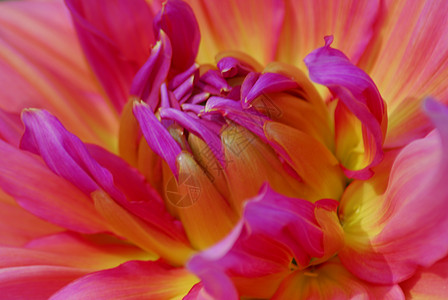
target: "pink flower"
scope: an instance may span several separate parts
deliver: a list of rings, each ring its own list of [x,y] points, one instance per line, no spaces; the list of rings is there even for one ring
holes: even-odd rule
[[[444,181],[448,174],[448,152],[447,61],[448,4],[443,1],[192,1],[113,1],[51,0],[0,2],[0,209],[0,290],[4,299],[242,299],[317,299],[447,297],[448,217],[448,189]]]

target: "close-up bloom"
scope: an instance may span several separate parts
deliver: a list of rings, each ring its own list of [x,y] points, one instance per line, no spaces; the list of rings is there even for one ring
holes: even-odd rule
[[[448,3],[444,0],[224,0],[218,1],[196,0],[12,0],[0,2],[0,299],[282,299],[447,299],[448,293],[448,53]]]

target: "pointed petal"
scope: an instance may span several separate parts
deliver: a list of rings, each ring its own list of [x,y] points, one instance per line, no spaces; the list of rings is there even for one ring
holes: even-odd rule
[[[289,276],[284,280],[275,294],[272,298],[273,300],[302,299],[320,299],[324,300],[339,299],[404,299],[403,293],[398,285],[376,285],[361,280],[349,273],[337,260],[333,259],[319,266],[311,272],[303,271],[296,271]]]
[[[146,141],[152,150],[167,162],[172,172],[177,175],[178,171],[176,165],[176,157],[181,153],[181,148],[163,125],[158,120],[149,106],[144,103],[134,102],[133,112],[139,124]]]
[[[79,299],[84,298],[105,299],[148,299],[161,300],[179,298],[187,294],[191,287],[197,283],[198,279],[184,268],[174,268],[160,261],[154,262],[132,261],[113,269],[101,271],[90,274],[75,281],[53,295],[50,299],[54,300],[61,299]]]
[[[342,105],[362,123],[362,129],[364,154],[360,162],[355,160],[346,159],[349,153],[342,153],[337,149],[336,151],[339,155],[341,160],[346,162],[346,176],[353,178],[368,178],[371,174],[370,168],[376,165],[381,161],[382,155],[382,144],[387,126],[387,118],[385,105],[374,83],[363,70],[353,65],[343,53],[330,47],[334,37],[325,37],[326,45],[312,52],[305,58],[305,62],[309,70],[311,79],[315,82],[321,84],[326,85],[335,97],[342,101],[337,105]],[[343,130],[340,125],[336,121],[336,132]],[[336,138],[336,148],[340,139]],[[336,114],[335,119],[339,116]]]
[[[429,99],[425,104],[425,111],[438,128],[426,137],[412,142],[401,151],[393,163],[388,184],[386,189],[387,177],[379,171],[377,176],[366,182],[353,182],[353,188],[349,187],[341,202],[340,214],[346,233],[346,246],[339,254],[341,261],[348,269],[359,277],[372,282],[387,283],[399,282],[410,277],[419,266],[429,266],[446,255],[448,248],[448,240],[445,235],[448,230],[448,222],[446,215],[448,191],[445,182],[448,171],[448,159],[445,154],[448,143],[448,107]],[[358,191],[367,195],[360,198]]]
[[[408,299],[446,299],[448,296],[448,256],[438,261],[428,268],[421,268],[409,279],[400,283],[400,285]]]
[[[0,167],[2,170],[0,173],[0,185],[5,192],[13,196],[18,203],[27,210],[47,221],[75,231],[86,233],[94,233],[108,230],[107,226],[102,218],[95,210],[92,203],[88,197],[72,184],[66,180],[50,171],[46,165],[34,155],[14,148],[1,141],[0,144]]]
[[[114,136],[117,129],[117,116],[109,102],[104,96],[93,74],[86,63],[66,8],[61,1],[34,1],[29,3],[19,2],[0,2],[0,108],[7,112],[18,114],[25,108],[31,107],[44,108],[49,110],[63,120],[70,130],[76,133],[83,141],[100,143],[112,150],[114,144]]]
[[[144,63],[149,55],[149,50],[154,40],[152,29],[153,16],[149,6],[144,0],[139,0],[130,2],[126,1],[118,1],[113,5],[107,5],[107,1],[99,1],[95,2],[79,0],[65,0],[70,12],[82,46],[85,54],[89,62],[115,107],[120,112],[127,100],[131,81],[138,70]]]
[[[170,68],[172,55],[172,50],[170,41],[164,32],[162,30],[159,34],[159,40],[152,49],[149,58],[135,76],[130,89],[130,94],[148,103],[153,110],[156,108],[159,102],[159,92],[161,84],[164,82],[168,74]]]
[[[176,73],[182,72],[189,68],[195,61],[200,41],[200,34],[199,27],[194,14],[190,6],[185,2],[177,0],[169,0],[163,4],[162,10],[159,13],[155,18],[154,23],[154,28],[155,32],[162,30],[167,34],[172,44],[173,50],[173,54],[172,67]]]
[[[2,298],[6,300],[23,299],[27,299],[46,300],[54,293],[74,280],[85,275],[87,271],[75,268],[54,266],[27,266],[25,267],[19,267],[5,268],[0,270],[0,288],[2,292]]]
[[[377,54],[367,65],[366,69],[378,86],[388,106],[388,111],[390,122],[385,144],[389,148],[404,146],[414,139],[423,137],[433,128],[431,122],[420,109],[423,99],[429,95],[447,103],[448,99],[448,91],[445,79],[448,75],[448,40],[446,36],[448,25],[445,17],[448,13],[448,2],[441,0],[428,2],[420,0],[415,2],[403,1],[388,1],[385,8],[387,12],[382,28],[382,34],[377,39],[374,50]]]

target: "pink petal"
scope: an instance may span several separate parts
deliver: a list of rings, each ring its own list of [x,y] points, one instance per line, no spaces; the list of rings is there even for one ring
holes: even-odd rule
[[[235,298],[237,294],[228,277],[261,277],[273,274],[288,272],[290,263],[294,257],[300,266],[305,266],[309,263],[310,257],[319,257],[323,255],[323,235],[314,216],[314,204],[300,199],[289,198],[278,194],[265,185],[258,196],[246,203],[242,219],[230,234],[220,242],[208,249],[194,256],[187,265],[189,269],[201,278],[206,292],[214,299]]]
[[[74,280],[88,273],[87,271],[68,267],[50,266],[27,266],[25,267],[16,267],[0,269],[0,289],[2,293],[2,299],[8,300],[23,299],[38,299],[46,300],[54,293]]]
[[[103,220],[95,210],[93,204],[89,198],[72,184],[49,170],[41,160],[35,156],[16,149],[0,140],[0,186],[5,192],[14,197],[17,202],[27,210],[47,221],[75,231],[86,233],[93,233],[105,231],[107,228]]]
[[[117,129],[117,116],[107,99],[104,99],[103,94],[86,62],[82,52],[66,8],[61,1],[49,1],[11,2],[0,2],[0,109],[19,115],[22,109],[30,107],[45,108],[64,120],[65,124],[82,139],[89,142],[95,142],[107,147],[112,147],[113,136]]]
[[[170,40],[172,45],[173,51],[172,67],[175,73],[179,73],[188,69],[195,61],[199,46],[200,38],[200,34],[199,27],[194,14],[190,6],[185,2],[177,0],[169,0],[163,4],[162,10],[159,13],[155,18],[154,23],[154,29],[157,34],[161,29],[166,33]]]
[[[312,52],[304,59],[310,73],[310,77],[314,82],[325,85],[329,88],[335,98],[337,98],[341,101],[338,106],[342,105],[361,121],[363,128],[363,137],[366,165],[360,169],[346,169],[345,172],[348,177],[365,179],[371,176],[370,168],[376,165],[381,161],[382,155],[382,144],[387,123],[386,109],[380,94],[374,83],[365,72],[353,65],[343,53],[330,47],[334,37],[325,37],[326,45]],[[336,120],[336,135],[338,135],[338,130],[345,130],[338,128],[338,123]],[[339,118],[337,109],[335,118]]]
[[[382,24],[382,34],[376,37],[373,51],[379,54],[371,59],[365,68],[371,76],[379,88],[383,97],[388,104],[389,126],[385,144],[389,148],[404,146],[414,139],[423,137],[433,129],[431,122],[420,109],[423,99],[429,95],[447,104],[448,94],[446,79],[448,75],[448,39],[446,33],[448,29],[448,23],[446,17],[448,13],[448,3],[442,0],[430,1],[418,0],[416,1],[386,1],[384,9],[387,13]]]
[[[342,198],[340,212],[343,219],[347,247],[338,254],[342,262],[351,272],[368,281],[382,283],[395,283],[407,279],[417,270],[418,266],[429,266],[446,255],[448,251],[448,220],[446,216],[448,193],[445,180],[448,175],[448,157],[443,154],[447,151],[448,139],[448,107],[429,99],[425,103],[425,111],[438,128],[424,138],[412,142],[401,151],[393,163],[387,188],[383,195],[377,177],[364,183],[353,182],[353,187],[346,190],[347,197]],[[361,202],[354,192],[354,188],[366,191],[372,191],[372,185],[380,195],[366,193]],[[359,226],[362,230],[357,230],[349,224]],[[362,225],[357,224],[363,218]],[[378,176],[385,176],[378,172]]]
[[[149,106],[144,103],[135,102],[133,110],[135,116],[140,126],[146,141],[152,150],[167,162],[172,172],[177,175],[178,173],[176,165],[176,157],[181,153],[181,148],[163,125],[158,120]]]
[[[14,199],[9,196],[0,190],[0,245],[15,246],[21,246],[30,240],[34,238],[62,231],[63,229],[41,219],[30,213],[15,203]]]
[[[144,0],[130,1],[118,1],[111,5],[106,1],[65,0],[69,9],[83,49],[89,62],[117,110],[121,111],[128,98],[129,88],[134,76],[149,56],[149,50],[154,40],[152,29],[153,15],[149,6]]]
[[[172,52],[171,44],[165,33],[162,30],[159,34],[160,39],[153,48],[147,61],[137,73],[132,82],[130,93],[135,96],[143,100],[147,103],[154,109],[157,107],[159,100],[159,93],[160,87],[167,77],[171,62]]]
[[[172,267],[160,261],[153,262],[133,261],[120,265],[119,267],[90,274],[70,284],[49,298],[53,300],[61,299],[65,300],[74,299],[84,299],[88,298],[95,299],[146,299],[163,300],[175,298],[179,298],[187,294],[191,287],[197,283],[197,279],[185,269]]]
[[[419,268],[417,272],[409,279],[399,284],[400,285],[408,299],[444,299],[448,298],[448,256],[438,261],[428,268]]]

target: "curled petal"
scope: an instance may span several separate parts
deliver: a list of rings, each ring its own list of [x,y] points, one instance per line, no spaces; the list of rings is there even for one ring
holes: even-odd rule
[[[178,0],[169,0],[163,4],[163,6],[161,10],[154,20],[154,29],[157,35],[160,29],[166,33],[170,40],[172,45],[173,51],[172,67],[176,73],[182,72],[189,68],[195,61],[199,46],[200,38],[200,34],[199,27],[191,7],[185,2]]]
[[[157,107],[159,100],[159,92],[161,84],[164,82],[168,74],[170,67],[172,54],[172,50],[170,41],[164,32],[162,30],[159,34],[159,40],[152,49],[149,58],[135,76],[132,82],[130,90],[131,95],[136,96],[150,105],[153,110]]]
[[[347,190],[341,201],[340,213],[346,235],[346,246],[339,254],[341,261],[351,272],[368,281],[382,283],[396,283],[408,278],[421,266],[428,267],[446,255],[448,248],[448,240],[445,235],[448,230],[448,221],[446,217],[448,191],[446,187],[445,179],[448,174],[448,158],[445,154],[448,146],[448,108],[430,99],[425,102],[425,111],[435,124],[437,129],[424,138],[415,141],[403,148],[393,162],[390,172],[390,177],[387,184],[388,170],[378,171],[378,175],[365,182],[354,181]],[[362,192],[364,196],[358,197]]]
[[[370,168],[378,164],[381,160],[383,155],[382,148],[383,141],[387,124],[386,107],[374,83],[364,71],[353,65],[343,53],[330,47],[334,37],[329,36],[325,38],[326,43],[325,46],[314,51],[305,58],[305,62],[310,72],[310,77],[314,82],[325,85],[329,88],[333,95],[341,101],[337,106],[343,106],[361,122],[362,126],[362,140],[364,148],[364,157],[361,158],[362,162],[359,167],[359,162],[351,161],[346,157],[351,154],[346,152],[341,154],[341,150],[336,150],[342,157],[342,161],[347,160],[345,173],[348,177],[365,179],[371,176]],[[338,139],[338,131],[353,130],[344,128],[336,120],[336,144],[343,142]],[[338,109],[335,117],[338,118]],[[351,134],[358,134],[356,131]]]

